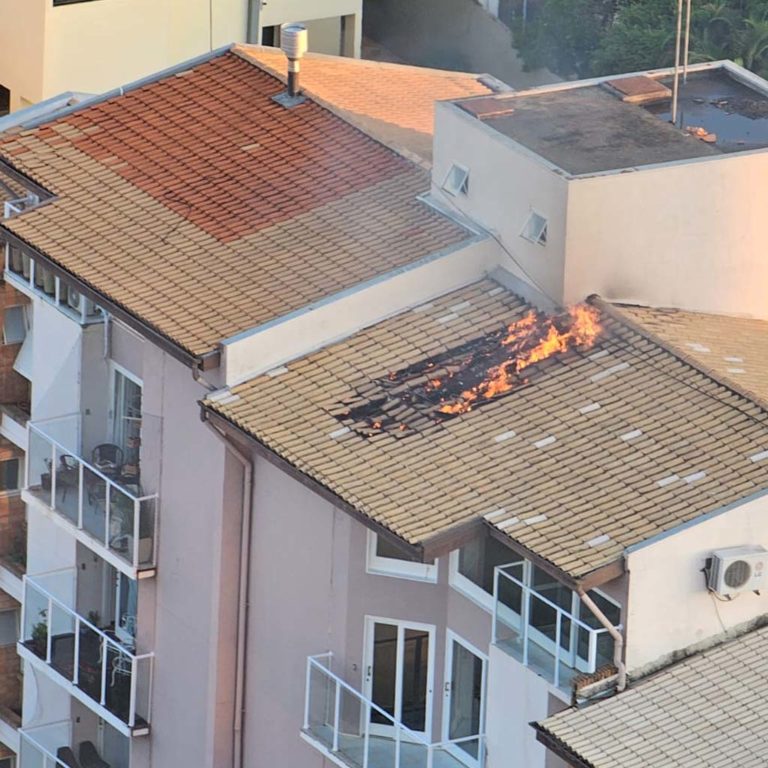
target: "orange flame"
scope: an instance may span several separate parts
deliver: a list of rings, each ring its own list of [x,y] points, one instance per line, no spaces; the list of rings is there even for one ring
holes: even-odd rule
[[[511,389],[520,383],[519,373],[532,364],[573,347],[590,348],[595,342],[602,329],[597,309],[586,305],[577,305],[568,309],[568,328],[562,332],[558,327],[563,325],[563,316],[546,318],[541,324],[536,312],[532,310],[526,316],[508,325],[506,337],[501,341],[504,346],[513,347],[511,359],[489,369],[485,379],[473,387],[462,392],[459,401],[442,405],[439,410],[446,414],[458,414],[468,412],[479,398],[490,399]]]

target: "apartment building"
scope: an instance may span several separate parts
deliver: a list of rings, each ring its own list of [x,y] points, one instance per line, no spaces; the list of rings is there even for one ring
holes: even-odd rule
[[[302,21],[312,31],[312,50],[337,55],[360,56],[363,0],[228,0],[0,0],[0,116],[69,91],[89,94],[102,93],[236,41],[279,45],[280,24]]]
[[[627,91],[663,89],[668,71],[508,94],[486,79],[344,62],[350,74],[391,81],[390,105],[362,104],[356,91],[336,90],[338,61],[308,58],[304,97],[287,101],[270,51],[236,48],[78,107],[0,138],[5,183],[24,183],[2,223],[6,284],[25,297],[25,336],[14,362],[31,384],[24,481],[28,533],[18,653],[24,665],[20,766],[249,765],[487,768],[578,765],[565,744],[586,727],[578,719],[650,688],[642,680],[679,658],[731,640],[749,644],[768,609],[754,582],[718,603],[715,561],[760,562],[765,550],[768,422],[764,397],[766,314],[758,299],[768,276],[753,254],[767,238],[755,198],[768,145],[757,106],[767,102],[768,86],[730,63],[694,68],[681,98],[703,133],[672,128],[661,109],[626,100]],[[430,152],[423,150],[432,106],[414,94],[441,89]]]

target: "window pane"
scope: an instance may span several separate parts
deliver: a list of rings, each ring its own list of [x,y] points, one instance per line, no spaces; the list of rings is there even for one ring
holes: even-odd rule
[[[18,639],[17,622],[17,612],[14,610],[0,612],[0,646],[14,645]]]
[[[503,544],[490,536],[486,536],[473,540],[459,550],[458,572],[467,578],[490,594],[493,594],[494,570],[496,566],[507,564],[517,559],[515,554]]]
[[[19,459],[15,458],[0,462],[0,491],[9,491],[18,490],[19,486]]]
[[[403,552],[388,541],[385,537],[377,535],[376,540],[376,556],[381,557],[402,560],[406,560]]]
[[[5,344],[14,344],[23,342],[26,335],[26,320],[24,307],[19,305],[6,308],[4,314],[4,318],[3,335]]]

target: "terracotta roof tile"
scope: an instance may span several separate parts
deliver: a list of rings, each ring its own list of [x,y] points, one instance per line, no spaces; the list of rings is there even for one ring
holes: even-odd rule
[[[508,511],[493,523],[511,537],[576,578],[618,559],[626,547],[768,487],[767,463],[748,458],[768,448],[768,412],[731,391],[620,322],[604,317],[605,331],[592,351],[571,351],[530,367],[527,384],[477,409],[438,424],[427,419],[401,436],[389,431],[369,437],[353,430],[332,438],[345,423],[339,415],[352,404],[374,397],[389,374],[494,331],[525,313],[529,307],[508,291],[488,295],[495,285],[488,280],[433,301],[430,306],[406,312],[287,365],[287,371],[276,377],[263,375],[233,389],[239,400],[208,405],[367,515],[411,543],[418,544],[462,521],[478,518],[496,506]],[[470,302],[453,324],[436,322],[454,305]],[[505,525],[511,518],[544,515],[548,518],[535,525]],[[608,532],[612,539],[603,547],[590,546],[586,542]],[[587,404],[600,403],[600,408],[585,414],[579,411]],[[639,429],[642,436],[624,441],[621,436]],[[515,434],[498,443],[495,438],[511,430]],[[675,475],[677,480],[659,485],[659,481]]]
[[[385,143],[406,149],[428,160],[431,156],[435,101],[454,99],[491,93],[488,76],[309,53],[301,60],[301,87],[308,93],[341,112],[345,117]],[[262,46],[239,45],[234,49],[237,53],[261,65],[280,78],[284,78],[287,67],[286,58],[280,49]]]
[[[311,100],[288,111],[271,100],[283,87],[277,79],[231,52],[194,67],[182,77],[171,76],[68,115],[42,127],[0,140],[0,154],[58,196],[54,201],[3,223],[4,227],[193,354],[204,354],[225,338],[466,239],[467,233],[416,199],[430,187],[428,174]]]

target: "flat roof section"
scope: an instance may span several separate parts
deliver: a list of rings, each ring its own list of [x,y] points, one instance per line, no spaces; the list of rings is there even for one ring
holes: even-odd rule
[[[624,80],[630,85],[639,77],[612,78],[558,90],[542,89],[504,96],[487,96],[455,102],[465,111],[572,175],[590,174],[654,164],[670,163],[728,153],[758,149],[768,146],[768,97],[761,91],[739,82],[722,68],[690,73],[686,83],[681,83],[677,126],[670,124],[671,102],[669,97],[645,106],[623,98],[619,86]],[[671,86],[671,77],[654,77],[663,86]],[[492,109],[489,102],[499,102],[499,110]]]

